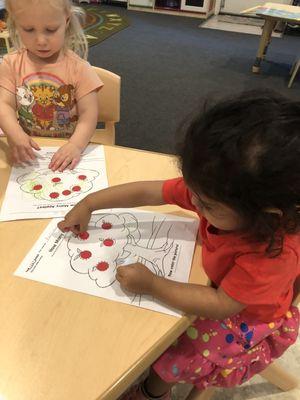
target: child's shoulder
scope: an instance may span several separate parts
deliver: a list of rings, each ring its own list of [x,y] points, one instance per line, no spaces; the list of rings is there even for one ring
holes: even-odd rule
[[[3,58],[3,63],[14,65],[20,63],[22,59],[23,60],[26,53],[26,49],[19,49],[6,54]]]
[[[22,49],[20,49],[12,52],[4,56],[1,64],[0,65],[0,74],[7,77],[9,76],[14,78],[20,75],[20,71],[22,71],[24,66],[25,64],[26,66],[26,50]]]
[[[281,250],[279,254],[275,256],[269,255],[266,252],[266,243],[257,243],[253,242],[241,247],[241,251],[236,254],[236,263],[245,270],[260,271],[270,267],[276,269],[278,273],[281,271],[285,274],[287,273],[287,264],[289,267],[289,271],[295,273],[295,270],[298,274],[300,271],[300,266],[299,262],[300,256],[300,234],[295,234],[291,235],[286,235],[283,241]]]
[[[92,70],[90,63],[87,61],[83,59],[71,50],[67,50],[65,54],[65,59],[67,67],[69,71],[75,79],[80,79],[87,74],[90,74],[91,68]]]
[[[69,49],[68,49],[65,54],[66,59],[71,61],[74,65],[85,66],[90,66],[90,63],[87,61],[83,59],[79,56],[73,51]]]
[[[71,79],[72,83],[75,88],[75,95],[77,101],[82,97],[94,91],[98,91],[103,85],[102,81],[100,79],[95,71],[88,61],[84,60],[77,55],[73,51],[69,50],[65,54],[65,61],[66,73]]]

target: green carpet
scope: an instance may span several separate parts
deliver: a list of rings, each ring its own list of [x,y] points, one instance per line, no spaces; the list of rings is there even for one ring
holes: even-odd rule
[[[118,14],[104,9],[100,6],[96,5],[86,5],[81,7],[86,11],[86,21],[84,27],[89,46],[92,46],[97,44],[130,25],[128,20],[124,17]],[[4,41],[0,40],[0,54],[6,53],[6,49],[4,45]]]

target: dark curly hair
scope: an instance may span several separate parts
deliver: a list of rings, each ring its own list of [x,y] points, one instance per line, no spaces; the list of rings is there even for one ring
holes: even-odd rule
[[[240,214],[245,221],[247,237],[260,242],[266,242],[266,253],[271,257],[280,254],[285,234],[298,232],[300,224],[300,102],[291,100],[270,91],[247,91],[233,98],[226,99],[201,111],[187,128],[184,140],[179,147],[178,153],[183,176],[187,184],[197,193],[202,193],[210,198],[227,205]],[[280,213],[270,213],[265,210],[274,208],[279,209]]]

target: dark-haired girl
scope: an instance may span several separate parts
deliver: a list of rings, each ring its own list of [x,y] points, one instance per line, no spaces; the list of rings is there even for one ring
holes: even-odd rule
[[[284,352],[297,338],[299,319],[298,309],[292,306],[294,292],[293,287],[300,274],[300,235],[300,102],[293,102],[271,92],[244,92],[238,97],[225,100],[201,112],[189,125],[179,152],[183,177],[165,181],[131,183],[106,189],[89,195],[72,210],[59,225],[61,230],[71,229],[75,234],[85,230],[91,214],[96,209],[148,205],[175,204],[199,214],[200,220],[200,231],[203,249],[203,266],[212,283],[210,287],[200,285],[179,283],[155,275],[140,263],[118,267],[116,277],[124,289],[141,294],[148,294],[169,305],[190,314],[197,315],[198,319],[187,330],[154,364],[146,381],[130,390],[124,398],[129,399],[170,399],[170,387],[178,382],[192,383],[199,391],[209,386],[229,387],[239,385],[264,369]]]

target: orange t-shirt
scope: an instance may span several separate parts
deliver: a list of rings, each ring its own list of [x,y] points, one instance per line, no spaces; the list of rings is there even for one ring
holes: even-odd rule
[[[299,256],[300,252],[300,235],[286,235],[281,254],[274,258],[269,258],[265,253],[266,244],[250,242],[236,233],[220,234],[205,218],[198,214],[201,219],[200,227],[202,243],[202,255],[203,267],[210,280],[225,291],[230,297],[247,306],[242,312],[253,318],[266,322],[282,317],[288,310],[291,304],[293,296],[293,285],[295,280],[300,274]],[[170,204],[175,204],[198,213],[191,201],[191,194],[181,177],[165,181],[163,188],[163,196],[165,201]]]
[[[6,55],[0,65],[0,86],[16,95],[16,100],[19,122],[25,132],[32,136],[69,137],[73,134],[78,119],[77,102],[86,95],[95,90],[99,90],[103,85],[100,79],[89,63],[83,60],[72,51],[68,49],[60,61],[52,64],[41,64],[32,62],[29,58],[26,49],[20,50]]]

